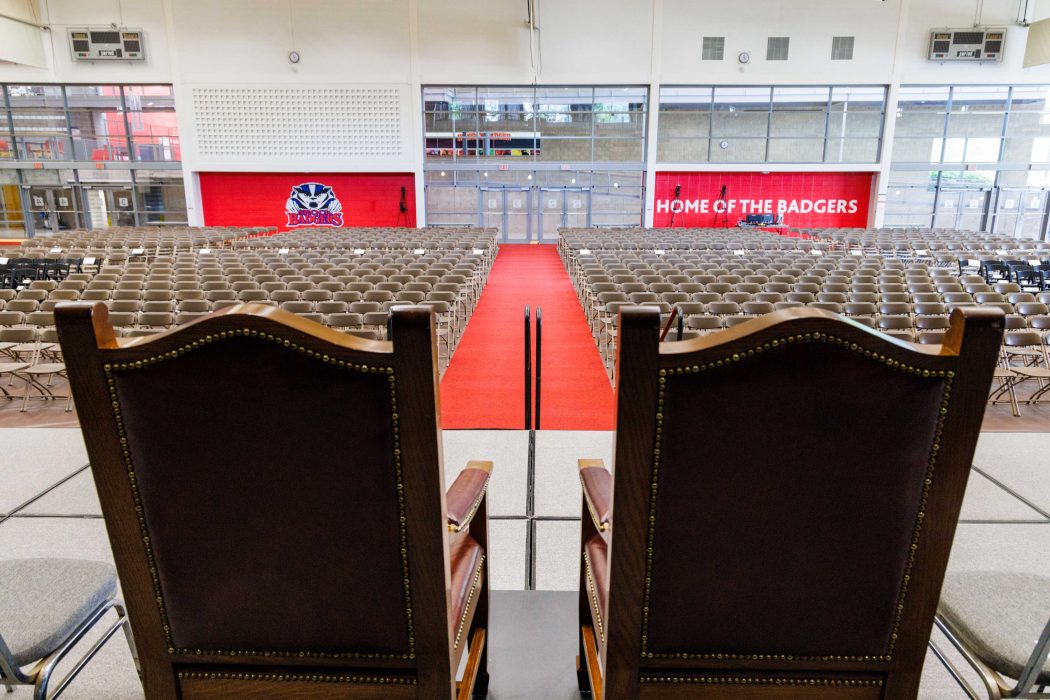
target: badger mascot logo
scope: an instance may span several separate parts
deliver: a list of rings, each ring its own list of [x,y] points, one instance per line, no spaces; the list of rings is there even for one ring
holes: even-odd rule
[[[320,226],[339,227],[343,226],[342,205],[334,193],[332,187],[316,182],[302,183],[292,188],[290,196],[286,204],[287,226],[291,227],[304,226]]]

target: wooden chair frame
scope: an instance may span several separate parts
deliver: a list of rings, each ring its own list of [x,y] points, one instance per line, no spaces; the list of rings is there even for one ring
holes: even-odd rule
[[[606,620],[595,619],[598,602],[589,595],[587,577],[592,575],[585,558],[581,563],[579,608],[580,634],[577,668],[581,692],[590,690],[594,698],[789,698],[804,697],[915,698],[932,624],[974,452],[1003,327],[1002,311],[973,308],[955,311],[943,345],[919,346],[889,338],[841,317],[814,309],[784,309],[717,334],[681,342],[658,344],[659,317],[652,309],[622,308],[617,366],[617,428],[612,475],[596,460],[580,460],[580,473],[585,495],[581,518],[583,544],[600,534],[608,546],[608,598]],[[656,499],[654,471],[661,438],[661,387],[667,376],[732,364],[771,346],[819,342],[843,344],[893,368],[951,378],[951,410],[943,404],[935,476],[924,507],[921,536],[913,542],[914,554],[906,605],[901,605],[895,640],[883,657],[798,658],[782,655],[647,655],[643,621],[648,582],[647,551],[651,519],[650,498]],[[596,635],[595,622],[603,626]]]
[[[487,564],[482,556],[457,630],[451,621],[450,539],[465,531],[488,553],[486,490],[491,463],[469,463],[467,472],[481,472],[467,510],[455,518],[448,510],[441,454],[436,341],[430,309],[406,306],[392,310],[391,342],[370,341],[334,331],[269,306],[250,304],[229,307],[182,327],[148,337],[118,338],[110,324],[105,304],[59,306],[55,316],[97,488],[141,663],[144,687],[148,698],[311,697],[460,699],[485,694],[488,682],[486,633],[488,614]],[[248,334],[283,339],[284,346],[324,362],[379,368],[396,376],[396,409],[404,490],[404,537],[408,570],[404,581],[389,582],[411,590],[410,630],[414,630],[413,655],[307,654],[240,652],[219,653],[172,648],[166,637],[166,618],[158,602],[151,560],[144,546],[140,520],[107,381],[107,367],[145,364],[202,345]],[[455,679],[464,652],[469,656],[461,684]]]

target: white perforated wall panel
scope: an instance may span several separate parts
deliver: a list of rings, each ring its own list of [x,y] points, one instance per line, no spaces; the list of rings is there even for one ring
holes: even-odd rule
[[[211,87],[193,86],[192,105],[197,157],[204,163],[237,163],[266,162],[271,164],[336,161],[346,163],[369,163],[399,161],[407,159],[405,126],[407,105],[402,87]]]

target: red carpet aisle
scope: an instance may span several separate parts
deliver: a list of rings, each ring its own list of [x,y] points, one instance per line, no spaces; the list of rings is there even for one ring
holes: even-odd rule
[[[522,429],[524,420],[523,306],[543,309],[542,429],[577,430],[612,430],[614,409],[612,390],[582,310],[554,245],[503,245],[500,250],[479,303],[442,382],[442,421],[444,429],[489,428]]]

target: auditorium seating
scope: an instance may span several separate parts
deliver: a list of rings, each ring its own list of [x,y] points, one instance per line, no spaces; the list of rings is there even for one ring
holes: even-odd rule
[[[387,312],[395,305],[424,304],[436,310],[441,370],[447,368],[486,281],[498,247],[492,230],[344,229],[338,232],[304,231],[268,236],[256,229],[231,229],[154,233],[151,239],[120,231],[111,240],[98,232],[74,232],[28,241],[19,254],[40,263],[12,282],[17,288],[0,289],[0,333],[14,329],[27,338],[14,350],[0,348],[10,362],[6,368],[29,387],[21,406],[27,409],[29,396],[46,399],[67,398],[52,388],[53,378],[62,376],[56,347],[42,346],[41,335],[54,328],[53,311],[58,303],[82,300],[106,302],[119,336],[148,335],[183,325],[214,310],[239,303],[253,302],[276,306],[340,331],[376,339],[385,338]],[[179,242],[173,249],[160,244],[163,240]],[[43,255],[74,257],[29,257]],[[51,254],[59,246],[69,246]]]
[[[1003,329],[1003,311],[965,306],[955,311],[940,354],[930,354],[813,308],[783,310],[746,322],[725,333],[671,345],[658,343],[659,313],[654,308],[634,307],[620,311],[616,427],[612,473],[598,460],[580,460],[580,478],[583,489],[579,681],[596,698],[914,698],[974,452]]]
[[[228,307],[167,334],[130,341],[118,339],[104,304],[59,306],[55,312],[89,456],[149,698],[222,698],[231,697],[464,698],[485,693],[488,604],[486,491],[492,463],[470,462],[445,495],[438,415],[434,312],[418,307],[392,309],[390,344],[348,336],[263,304]],[[465,655],[465,673],[457,691],[456,674]]]
[[[770,232],[717,229],[629,229],[613,231],[562,228],[559,249],[590,322],[594,338],[611,373],[615,351],[617,310],[627,303],[657,306],[666,321],[675,307],[682,318],[682,339],[731,327],[774,310],[804,306],[836,312],[895,337],[923,344],[940,344],[952,309],[973,304],[1003,309],[1009,330],[1028,331],[1043,342],[1028,344],[1023,364],[1035,368],[1026,375],[1016,374],[1018,352],[1004,352],[992,402],[1009,399],[1015,414],[1020,414],[1015,389],[1023,381],[1033,388],[1024,401],[1035,403],[1043,398],[1048,381],[1042,375],[1048,365],[1046,335],[1050,325],[1050,290],[1040,275],[1027,274],[1039,264],[1050,268],[1050,248],[1043,242],[993,238],[985,234],[929,232],[879,233],[875,235],[906,240],[908,245],[869,245],[864,238],[826,234],[812,239],[784,237]],[[1009,259],[1024,260],[1024,266],[1006,264]],[[665,338],[673,341],[680,336],[674,329]]]

